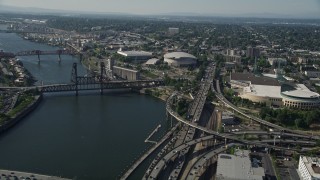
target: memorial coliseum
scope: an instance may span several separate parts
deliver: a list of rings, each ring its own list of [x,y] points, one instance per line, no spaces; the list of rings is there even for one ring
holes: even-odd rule
[[[169,64],[167,65],[179,67],[186,66],[192,66],[196,65],[197,61],[197,58],[194,56],[190,54],[183,52],[171,52],[173,53],[168,53],[164,55],[164,61]]]

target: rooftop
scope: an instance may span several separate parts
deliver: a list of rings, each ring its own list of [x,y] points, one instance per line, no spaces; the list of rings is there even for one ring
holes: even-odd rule
[[[118,69],[124,70],[136,73],[138,73],[138,71],[126,68],[115,66],[113,66],[113,68]]]
[[[141,51],[118,51],[117,53],[124,56],[129,57],[144,56],[150,56],[151,58],[152,54],[151,52]]]
[[[153,65],[159,62],[160,60],[156,58],[151,58],[153,59],[150,59],[144,64],[149,65]]]
[[[320,178],[320,166],[319,168],[320,163],[320,159],[318,158],[313,157],[301,156],[302,160],[307,168],[310,174],[311,175],[316,178]]]
[[[231,73],[230,78],[230,80],[237,81],[242,81],[251,82],[251,84],[258,85],[278,86],[280,86],[279,82],[276,80],[272,78],[264,77],[260,77],[253,75],[255,74],[247,73]]]
[[[188,53],[182,52],[171,52],[173,53],[168,53],[164,55],[164,58],[177,59],[184,58],[188,58],[197,59],[196,57]]]
[[[303,84],[297,84],[297,86],[295,90],[281,92],[285,95],[294,97],[307,98],[320,98],[320,95],[317,93],[311,91]]]
[[[249,155],[250,152],[246,150],[236,150],[235,155],[223,154],[219,154],[218,159],[217,168],[216,179],[222,179],[227,180],[225,179],[252,180],[262,180],[265,174],[263,168],[259,167],[260,168],[254,168],[252,167]]]
[[[247,93],[249,93],[257,96],[266,97],[278,98],[282,98],[281,95],[281,86],[275,86],[257,85],[251,85],[249,86],[244,88],[244,92]]]

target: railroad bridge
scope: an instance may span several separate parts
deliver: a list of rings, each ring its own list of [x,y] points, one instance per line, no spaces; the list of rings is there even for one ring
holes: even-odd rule
[[[148,88],[162,86],[164,85],[164,81],[162,79],[146,80],[142,80],[130,81],[124,80],[111,81],[111,78],[107,76],[105,65],[102,61],[100,64],[100,74],[96,74],[88,77],[84,76],[78,76],[77,67],[77,63],[73,63],[71,78],[71,84],[58,84],[38,86],[24,87],[0,87],[0,90],[25,90],[38,89],[41,93],[64,92],[75,92],[78,96],[79,91],[94,90],[100,90],[102,95],[105,89],[131,89],[138,90],[144,88]]]
[[[0,51],[0,59],[3,58],[13,58],[17,56],[37,56],[38,58],[38,62],[40,62],[40,56],[47,55],[58,55],[58,61],[61,62],[61,55],[80,55],[80,60],[82,60],[83,54],[78,50],[74,47],[67,43],[66,46],[66,48],[57,50],[50,51],[36,50],[30,50],[22,51],[14,53],[10,52],[6,52]]]

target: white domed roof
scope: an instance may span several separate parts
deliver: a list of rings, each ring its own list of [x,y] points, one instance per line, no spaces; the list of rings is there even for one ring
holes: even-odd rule
[[[186,58],[197,59],[196,57],[188,53],[182,52],[171,52],[173,53],[168,53],[164,55],[164,58],[174,59],[178,59],[177,60],[182,58]]]

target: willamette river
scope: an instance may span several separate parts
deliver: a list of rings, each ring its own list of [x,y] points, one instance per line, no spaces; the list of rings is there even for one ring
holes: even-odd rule
[[[95,94],[88,94],[77,97],[68,95],[47,95],[36,110],[7,132],[0,135],[0,169],[5,169],[29,172],[80,179],[116,179],[125,168],[147,148],[151,145],[143,142],[158,124],[162,124],[161,130],[154,139],[160,137],[168,127],[165,118],[165,103],[152,97],[130,93],[121,93],[108,93],[102,96]],[[86,73],[83,67],[79,64],[78,59],[70,56],[63,56],[60,65],[57,56],[42,56],[40,65],[37,61],[37,57],[18,57],[35,78],[45,84],[62,83],[70,83],[72,64],[78,62],[78,68],[81,74]],[[53,50],[58,48],[27,41],[15,34],[0,33],[0,49],[11,52],[16,52],[26,50]],[[134,175],[132,179],[140,179],[144,169],[140,168]],[[143,167],[146,168],[146,162]]]

